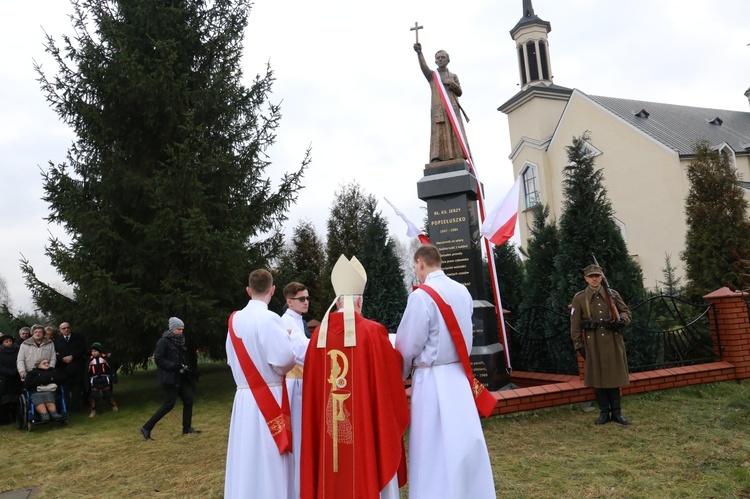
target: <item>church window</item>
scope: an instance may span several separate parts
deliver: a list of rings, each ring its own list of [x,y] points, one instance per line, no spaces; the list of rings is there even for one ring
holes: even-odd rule
[[[625,225],[622,221],[615,217],[613,217],[613,220],[615,224],[616,228],[620,233],[624,241],[627,242],[626,226]]]
[[[530,208],[541,203],[541,198],[539,188],[539,181],[537,167],[535,166],[529,166],[524,170],[523,177],[525,208]]]

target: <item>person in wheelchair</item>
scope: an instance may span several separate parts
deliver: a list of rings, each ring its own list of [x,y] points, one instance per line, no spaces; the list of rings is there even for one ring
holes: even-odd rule
[[[56,399],[57,386],[56,381],[58,375],[56,371],[50,368],[50,360],[43,358],[37,361],[34,368],[25,375],[24,388],[29,392],[30,400],[35,410],[40,416],[42,422],[60,421],[66,418],[57,412]]]
[[[90,359],[88,365],[88,380],[90,412],[89,417],[96,417],[96,403],[98,399],[102,398],[110,404],[112,411],[116,412],[119,410],[116,402],[113,396],[113,385],[115,381],[115,375],[116,367],[111,362],[111,356],[103,351],[102,345],[98,342],[94,342],[90,347]]]

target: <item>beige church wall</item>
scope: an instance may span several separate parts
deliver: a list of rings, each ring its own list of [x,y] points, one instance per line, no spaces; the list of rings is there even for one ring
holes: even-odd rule
[[[572,138],[590,130],[590,144],[601,153],[595,159],[595,168],[604,170],[604,182],[617,219],[625,225],[625,236],[629,251],[641,266],[644,276],[644,286],[653,288],[657,280],[663,280],[664,254],[671,254],[671,261],[678,271],[678,277],[683,274],[679,253],[683,250],[685,233],[684,200],[687,190],[687,180],[676,153],[665,147],[594,103],[579,92],[575,91],[549,146],[547,176],[542,184],[554,218],[559,218],[562,201],[562,169],[567,162],[565,148],[572,143]]]
[[[549,138],[553,133],[566,104],[566,101],[541,98],[535,98],[515,109],[508,115],[509,130],[512,150],[525,138],[530,138],[537,141],[543,141]]]

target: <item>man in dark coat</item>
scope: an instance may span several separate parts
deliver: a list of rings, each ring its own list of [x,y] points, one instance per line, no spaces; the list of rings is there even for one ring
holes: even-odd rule
[[[571,335],[575,348],[584,359],[584,384],[594,388],[600,411],[596,424],[601,425],[611,420],[624,425],[632,424],[621,413],[621,398],[620,387],[629,383],[626,351],[621,330],[631,323],[631,312],[619,294],[613,290],[611,298],[602,284],[603,270],[597,265],[589,265],[584,270],[584,276],[588,286],[585,290],[578,292],[573,299],[571,313]],[[621,318],[617,319],[610,305],[610,299],[616,308]]]
[[[186,354],[185,339],[183,335],[184,327],[184,322],[176,317],[171,317],[168,322],[168,329],[157,342],[154,355],[154,361],[157,367],[157,379],[164,392],[164,400],[161,406],[153,415],[139,430],[142,436],[147,440],[152,440],[151,432],[160,419],[172,410],[179,395],[183,405],[183,414],[182,429],[183,434],[197,434],[201,432],[192,428],[192,412],[194,397],[194,380],[190,370],[186,363]]]
[[[69,322],[64,322],[59,325],[60,335],[54,339],[54,343],[56,354],[56,370],[63,375],[62,384],[72,410],[80,410],[84,389],[84,378],[86,370],[85,357],[87,352],[84,338],[79,334],[71,332],[71,328]]]

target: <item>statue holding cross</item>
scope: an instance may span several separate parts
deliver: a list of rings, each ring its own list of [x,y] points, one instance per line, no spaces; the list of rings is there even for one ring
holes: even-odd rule
[[[435,74],[428,66],[422,53],[422,47],[418,40],[418,31],[424,28],[415,22],[414,26],[409,29],[415,31],[416,41],[413,47],[417,54],[419,65],[431,88],[431,109],[430,162],[448,161],[458,159],[467,159],[453,129],[447,112],[444,107],[434,78]],[[464,138],[466,138],[461,114],[462,110],[457,98],[463,94],[458,77],[446,68],[450,60],[448,53],[440,49],[435,55],[435,62],[437,66],[437,73],[440,77]]]

